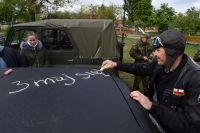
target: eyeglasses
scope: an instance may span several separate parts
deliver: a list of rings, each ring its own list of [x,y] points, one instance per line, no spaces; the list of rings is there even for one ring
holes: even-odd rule
[[[164,46],[162,42],[160,37],[155,37],[153,40],[153,46],[155,49],[161,47],[163,47]]]

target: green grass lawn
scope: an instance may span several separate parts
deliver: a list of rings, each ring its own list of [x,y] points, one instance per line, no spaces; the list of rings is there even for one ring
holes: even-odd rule
[[[126,38],[125,41],[126,45],[125,43],[124,50],[124,56],[123,61],[127,63],[132,63],[134,61],[129,55],[129,51],[131,47],[137,40],[138,39],[134,39]],[[134,75],[123,72],[120,72],[120,76],[121,78],[130,89],[132,88],[133,83],[134,79]],[[200,46],[194,45],[187,45],[186,48],[185,53],[189,55],[191,57],[193,57],[196,52],[199,47],[200,49]]]

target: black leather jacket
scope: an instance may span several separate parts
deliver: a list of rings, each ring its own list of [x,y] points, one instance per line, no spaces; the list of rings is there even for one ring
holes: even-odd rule
[[[186,55],[184,55],[187,59],[173,87],[174,88],[169,88],[170,92],[165,98],[164,94],[164,101],[159,101],[155,102],[154,98],[156,93],[155,82],[155,77],[164,69],[154,61],[151,63],[142,63],[128,64],[124,64],[118,61],[116,69],[123,71],[134,74],[142,75],[146,75],[150,76],[149,85],[147,90],[147,95],[153,102],[152,108],[150,109],[150,113],[157,119],[166,131],[168,133],[179,133],[177,132],[186,133],[196,133],[200,131],[200,68],[191,58]]]

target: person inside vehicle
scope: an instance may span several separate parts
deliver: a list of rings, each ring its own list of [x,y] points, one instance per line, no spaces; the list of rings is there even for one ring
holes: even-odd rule
[[[195,63],[191,58],[184,53],[186,43],[184,38],[182,34],[174,30],[168,30],[163,32],[160,36],[154,38],[153,42],[154,52],[155,59],[150,63],[139,63],[127,64],[120,62],[114,62],[110,60],[107,60],[102,63],[102,67],[104,67],[104,69],[113,68],[134,74],[151,76],[150,77],[149,83],[147,91],[145,95],[138,91],[134,91],[130,93],[130,97],[137,101],[148,111],[152,114],[163,127],[167,133],[198,133],[200,130],[200,70],[200,66]]]
[[[0,68],[4,68],[19,67],[23,67],[25,65],[23,59],[18,52],[19,51],[17,51],[14,49],[9,47],[1,46],[0,47]]]
[[[150,38],[151,38],[149,34],[145,33],[147,34],[142,34],[140,38],[136,43],[135,45],[134,43],[129,52],[129,54],[135,61],[135,63],[143,63],[148,62],[151,57],[151,55],[153,51],[153,50],[149,42]],[[147,78],[148,77],[144,76],[135,75],[134,78],[133,90],[139,90],[144,91],[145,88],[147,88]],[[142,83],[142,87],[141,88],[140,83]]]
[[[36,67],[47,67],[49,64],[49,60],[47,52],[45,48],[43,48],[42,42],[38,40],[37,34],[33,32],[30,32],[27,34],[26,41],[21,43],[20,46],[21,50],[20,52],[24,59],[27,66]]]

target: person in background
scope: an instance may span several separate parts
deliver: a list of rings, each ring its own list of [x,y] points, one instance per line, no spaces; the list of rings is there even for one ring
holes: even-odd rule
[[[19,67],[24,67],[25,65],[23,59],[18,52],[19,51],[17,51],[14,49],[9,47],[1,46],[0,47],[0,68],[4,68]]]
[[[200,49],[198,49],[193,58],[195,62],[200,63]]]
[[[146,33],[147,34],[142,34],[140,38],[136,43],[137,44],[132,45],[132,48],[131,48],[129,53],[131,57],[135,60],[135,63],[143,63],[148,62],[151,57],[152,52],[153,50],[149,42],[150,38],[150,35]],[[135,75],[133,87],[133,90],[139,90],[141,89],[143,92],[143,89],[147,88],[147,78],[148,78],[147,76],[143,76]],[[142,84],[142,88],[140,88],[140,84],[141,82]]]
[[[36,67],[47,67],[49,64],[49,60],[47,52],[45,48],[43,48],[42,42],[38,40],[37,34],[33,32],[30,32],[27,34],[26,41],[21,43],[20,46],[21,50],[20,53],[23,57],[27,66]]]
[[[199,133],[200,129],[200,70],[200,66],[194,62],[191,58],[184,53],[186,43],[184,38],[182,34],[174,30],[168,30],[163,32],[160,36],[154,38],[153,43],[155,60],[150,63],[137,63],[127,64],[120,62],[114,62],[110,60],[107,60],[102,63],[102,68],[106,69],[111,68],[115,68],[129,73],[141,75],[146,75],[150,76],[150,78],[147,91],[145,95],[138,91],[134,91],[130,93],[130,97],[134,100],[138,101],[139,104],[151,114],[154,116],[164,129],[165,129],[166,133]]]

